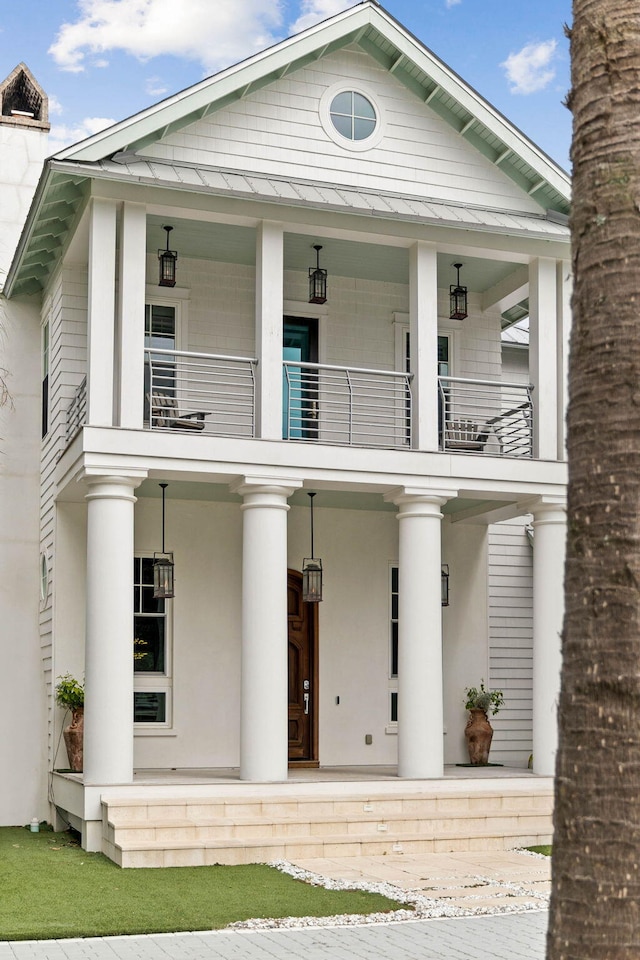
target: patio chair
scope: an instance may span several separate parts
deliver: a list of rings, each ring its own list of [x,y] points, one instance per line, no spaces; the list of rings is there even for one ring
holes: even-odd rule
[[[149,405],[151,426],[155,428],[194,431],[201,431],[205,428],[204,417],[210,415],[206,412],[201,411],[186,413],[179,413],[177,398],[161,391],[146,395]]]
[[[479,451],[483,450],[488,438],[488,431],[484,428],[480,429],[477,423],[467,420],[462,419],[458,420],[449,420],[445,422],[444,431],[444,450]]]

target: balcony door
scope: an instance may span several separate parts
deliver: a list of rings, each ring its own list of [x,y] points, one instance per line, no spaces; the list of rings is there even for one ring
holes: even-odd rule
[[[317,373],[301,365],[318,361],[318,328],[317,319],[285,317],[283,323],[283,406],[282,423],[283,439],[311,439],[317,436],[318,408],[318,396]]]

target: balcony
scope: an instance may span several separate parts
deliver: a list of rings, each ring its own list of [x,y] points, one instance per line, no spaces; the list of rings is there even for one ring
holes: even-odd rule
[[[283,410],[282,435],[284,440],[370,448],[411,449],[411,426],[413,413],[412,374],[333,365],[284,361],[282,367]],[[256,359],[161,349],[145,349],[144,427],[153,431],[193,433],[219,437],[252,438],[256,436]],[[437,378],[439,448],[445,452],[526,458],[533,457],[533,407],[530,386],[504,382],[442,377]],[[78,387],[67,412],[67,443],[86,421],[87,393],[85,378]]]

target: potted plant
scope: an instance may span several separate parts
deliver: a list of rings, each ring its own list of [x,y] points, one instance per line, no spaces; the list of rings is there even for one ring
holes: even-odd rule
[[[487,765],[493,733],[493,729],[488,716],[490,711],[492,716],[496,715],[504,703],[503,691],[486,689],[483,679],[478,687],[471,687],[466,689],[465,709],[471,713],[465,728],[465,735],[470,763],[474,765]]]
[[[84,714],[84,684],[75,679],[70,673],[58,677],[55,689],[55,698],[57,703],[66,710],[71,710],[71,722],[63,731],[70,769],[74,772],[83,772],[83,736]]]

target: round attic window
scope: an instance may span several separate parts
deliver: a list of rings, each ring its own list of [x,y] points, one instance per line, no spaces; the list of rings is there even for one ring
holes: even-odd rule
[[[337,145],[351,151],[366,151],[377,145],[383,136],[384,128],[384,119],[381,109],[369,92],[355,90],[343,82],[333,85],[325,91],[320,101],[320,119],[326,135]]]
[[[340,135],[351,141],[362,141],[370,138],[375,131],[377,123],[376,111],[372,103],[363,95],[355,91],[342,91],[333,98],[330,107],[330,116],[333,126]]]

